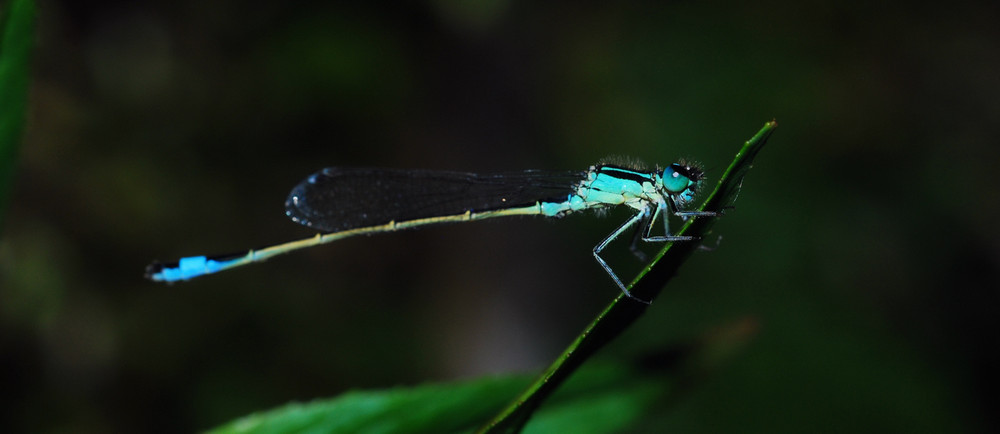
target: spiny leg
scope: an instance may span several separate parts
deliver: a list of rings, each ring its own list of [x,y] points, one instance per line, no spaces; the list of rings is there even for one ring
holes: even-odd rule
[[[669,220],[670,214],[681,216],[683,218],[690,216],[711,216],[716,214],[709,212],[687,212],[675,211],[672,213],[668,211],[672,208],[668,202],[664,200],[658,203],[656,212],[653,221],[655,221],[655,217],[661,216],[664,226],[664,235],[660,236],[651,236],[652,224],[649,225],[643,238],[643,241],[650,242],[690,241],[696,239],[696,237],[690,236],[673,236],[669,228]]]
[[[647,202],[643,208],[613,232],[593,249],[594,256],[597,261],[615,282],[626,296],[640,302],[647,304],[652,303],[637,297],[631,294],[617,275],[600,254],[610,243],[631,227],[639,223],[630,246],[631,252],[642,261],[646,261],[646,255],[638,247],[638,239],[648,242],[692,241],[698,238],[693,236],[676,236],[671,234],[669,227],[669,218],[671,214],[678,216],[685,220],[694,217],[712,217],[717,216],[721,213],[709,211],[678,211],[673,203],[664,200],[657,203],[655,209]],[[664,222],[664,236],[651,236],[652,227],[657,218],[662,218]]]
[[[714,217],[720,215],[720,212],[708,211],[677,211],[673,214],[679,216],[683,218],[694,217]]]
[[[716,217],[719,213],[708,211],[676,211],[672,204],[665,200],[657,203],[655,209],[648,203],[638,212],[613,232],[594,248],[593,253],[595,258],[627,297],[649,305],[650,301],[641,299],[631,294],[617,275],[600,254],[610,243],[630,228],[638,223],[630,248],[633,254],[644,262],[647,256],[638,247],[638,240],[641,239],[646,242],[690,241],[698,238],[693,236],[672,236],[669,227],[669,216],[672,214],[686,219],[690,217]],[[665,235],[661,236],[651,236],[652,227],[657,218],[663,218]]]
[[[650,218],[648,206],[638,212],[643,215],[634,233],[630,246],[630,250],[637,259],[641,262],[645,262],[648,260],[648,256],[639,248],[639,241],[648,237],[648,235],[652,222],[655,222],[658,213],[658,209]]]
[[[650,304],[650,302],[639,298],[632,295],[617,275],[600,255],[603,250],[608,244],[637,223],[643,220],[646,215],[648,215],[648,211],[641,211],[624,223],[617,229],[613,232],[593,249],[593,254],[598,263],[602,266],[609,275],[615,282],[626,296],[635,300],[646,304]]]
[[[658,202],[650,217],[650,206],[647,206],[640,211],[644,217],[636,231],[629,249],[641,261],[646,261],[647,255],[639,249],[638,242],[640,239],[646,242],[691,241],[696,237],[686,236],[675,236],[671,234],[669,227],[669,205],[666,200]],[[692,211],[694,212],[675,212],[674,215],[682,216],[682,218],[704,216],[714,216],[718,214],[711,212]],[[653,236],[651,233],[653,229],[653,225],[657,219],[662,217],[664,224],[664,235],[660,236]]]

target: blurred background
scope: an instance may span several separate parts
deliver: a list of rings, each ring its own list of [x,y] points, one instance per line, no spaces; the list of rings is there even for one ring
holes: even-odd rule
[[[760,326],[756,339],[691,393],[658,413],[659,429],[672,432],[996,432],[1000,421],[989,400],[996,388],[999,236],[995,170],[1000,160],[1000,16],[998,6],[975,2],[925,6],[899,2],[654,2],[602,4],[440,0],[387,6],[367,2],[109,1],[83,2],[38,0],[37,47],[28,123],[12,200],[0,243],[0,382],[0,432],[183,432],[209,428],[251,412],[340,393],[542,369],[618,292],[591,256],[592,247],[629,215],[627,211],[577,215],[556,222],[526,217],[351,239],[181,284],[160,285],[141,278],[148,262],[191,255],[227,253],[313,235],[284,217],[283,200],[292,186],[326,165],[481,171],[535,169],[582,170],[608,156],[632,156],[653,167],[687,157],[703,163],[714,182],[742,143],[773,117],[780,125],[745,181],[737,206],[714,227],[723,239],[717,250],[695,254],[643,318],[598,357],[609,358],[667,347],[725,323],[749,317]],[[624,277],[639,269],[622,243],[607,256]]]

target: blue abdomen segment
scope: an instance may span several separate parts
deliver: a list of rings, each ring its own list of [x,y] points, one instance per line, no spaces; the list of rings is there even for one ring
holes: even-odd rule
[[[178,262],[171,264],[153,264],[147,272],[147,277],[155,281],[170,282],[186,280],[203,275],[217,272],[229,268],[244,258],[225,260],[211,259],[205,256],[195,256],[180,259]]]

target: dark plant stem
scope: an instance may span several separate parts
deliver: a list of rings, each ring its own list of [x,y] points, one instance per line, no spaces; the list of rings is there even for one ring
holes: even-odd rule
[[[584,330],[574,341],[518,398],[479,430],[483,433],[517,433],[523,428],[535,410],[579,367],[591,356],[622,333],[645,312],[649,305],[619,294]],[[744,144],[720,179],[715,188],[697,211],[715,211],[721,215],[724,210],[731,208],[742,186],[743,179],[750,168],[754,158],[778,125],[772,120]],[[630,292],[642,300],[654,300],[659,294],[691,253],[699,247],[699,242],[667,243],[629,286]],[[693,236],[700,240],[706,236],[718,217],[701,217],[688,219],[676,235]]]

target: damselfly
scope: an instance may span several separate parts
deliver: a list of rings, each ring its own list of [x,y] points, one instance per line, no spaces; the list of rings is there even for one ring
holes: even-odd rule
[[[294,221],[321,232],[312,237],[230,255],[185,257],[174,263],[155,263],[147,267],[146,277],[155,281],[170,282],[184,280],[264,260],[277,255],[358,235],[388,232],[434,224],[471,221],[507,216],[532,215],[559,218],[578,211],[625,205],[637,211],[634,215],[594,247],[593,256],[626,295],[635,299],[618,276],[600,255],[607,245],[634,226],[636,230],[630,249],[640,260],[644,258],[637,241],[653,242],[688,241],[694,237],[672,235],[668,222],[672,215],[682,219],[717,215],[713,212],[685,210],[703,183],[703,171],[697,166],[682,162],[652,171],[643,171],[615,165],[598,165],[581,172],[526,171],[513,173],[483,174],[437,171],[358,168],[326,168],[310,176],[292,190],[286,201],[286,214]],[[652,235],[654,224],[659,219],[663,221],[664,235]]]

